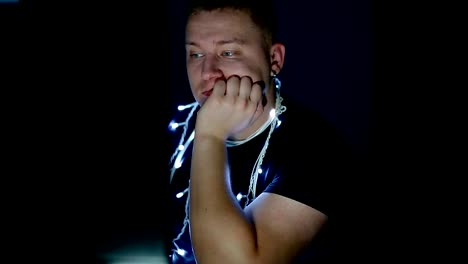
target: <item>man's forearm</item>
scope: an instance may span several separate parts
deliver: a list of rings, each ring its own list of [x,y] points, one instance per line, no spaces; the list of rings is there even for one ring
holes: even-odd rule
[[[223,141],[215,137],[196,136],[193,149],[190,190],[190,222],[192,243],[197,261],[202,264],[219,263],[247,263],[255,258],[256,250],[256,239],[254,226],[246,217],[242,209],[238,204],[230,189],[228,170],[226,163],[226,148]]]

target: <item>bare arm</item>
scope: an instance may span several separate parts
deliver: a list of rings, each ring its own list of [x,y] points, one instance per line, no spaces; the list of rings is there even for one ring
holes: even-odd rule
[[[223,141],[215,137],[203,136],[195,136],[192,160],[192,166],[190,190],[190,205],[191,235],[194,250],[198,263],[248,263],[254,259],[257,253],[256,246],[255,230],[252,224],[247,218],[235,199],[230,188],[228,173],[228,169],[226,165],[226,149]]]

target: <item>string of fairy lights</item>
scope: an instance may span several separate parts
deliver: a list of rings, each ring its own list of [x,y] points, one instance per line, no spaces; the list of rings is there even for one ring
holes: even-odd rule
[[[281,81],[275,76],[273,76],[276,90],[276,99],[275,108],[270,111],[270,115],[268,121],[264,124],[254,133],[246,139],[237,141],[227,140],[226,147],[233,147],[241,145],[249,141],[270,127],[269,133],[264,145],[253,167],[251,175],[249,189],[247,194],[238,193],[236,197],[239,202],[243,199],[246,199],[244,207],[248,205],[256,196],[256,188],[258,175],[263,173],[261,166],[269,144],[269,140],[272,133],[281,123],[279,117],[287,108],[281,104],[283,99],[280,95]],[[177,146],[170,159],[172,166],[170,170],[170,182],[172,183],[175,173],[182,165],[184,161],[186,151],[194,139],[195,135],[195,130],[192,131],[188,137],[187,136],[190,121],[195,111],[199,106],[198,102],[194,102],[186,105],[180,105],[177,107],[178,111],[188,111],[187,116],[183,122],[170,121],[168,128],[173,132],[181,128],[183,129]],[[190,179],[187,188],[176,194],[176,198],[181,198],[186,195],[185,212],[185,216],[182,227],[177,237],[172,240],[174,247],[171,258],[174,260],[179,257],[186,258],[188,250],[183,249],[177,242],[185,232],[189,224],[188,211],[189,205]]]

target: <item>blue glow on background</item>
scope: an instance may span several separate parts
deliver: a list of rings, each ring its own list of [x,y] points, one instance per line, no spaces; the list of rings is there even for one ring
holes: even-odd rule
[[[114,249],[113,251],[106,254],[102,256],[106,264],[165,264],[170,262],[163,249],[162,242],[158,242],[156,243],[134,243],[133,245],[129,245]]]
[[[15,3],[19,2],[19,0],[0,0],[0,3]]]

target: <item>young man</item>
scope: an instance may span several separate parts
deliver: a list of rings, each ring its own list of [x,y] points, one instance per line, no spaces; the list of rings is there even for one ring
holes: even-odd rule
[[[190,10],[186,26],[186,63],[188,78],[198,111],[194,113],[193,122],[186,121],[187,126],[194,125],[194,134],[175,154],[184,149],[185,157],[174,161],[171,177],[175,192],[181,191],[180,186],[185,182],[187,189],[179,194],[186,194],[186,220],[176,219],[177,223],[183,222],[183,227],[177,226],[180,232],[173,241],[171,258],[173,263],[226,264],[266,263],[271,264],[295,263],[320,259],[322,249],[316,242],[328,222],[332,210],[329,199],[331,195],[329,183],[332,175],[333,145],[326,140],[329,135],[314,123],[315,118],[299,108],[290,107],[280,94],[281,83],[276,76],[280,73],[285,61],[285,46],[275,41],[272,20],[274,16],[271,6],[260,5],[265,1],[218,1],[197,2]],[[306,251],[311,245],[316,245],[312,251]],[[304,120],[297,120],[300,114]],[[306,131],[310,124],[312,131]]]

